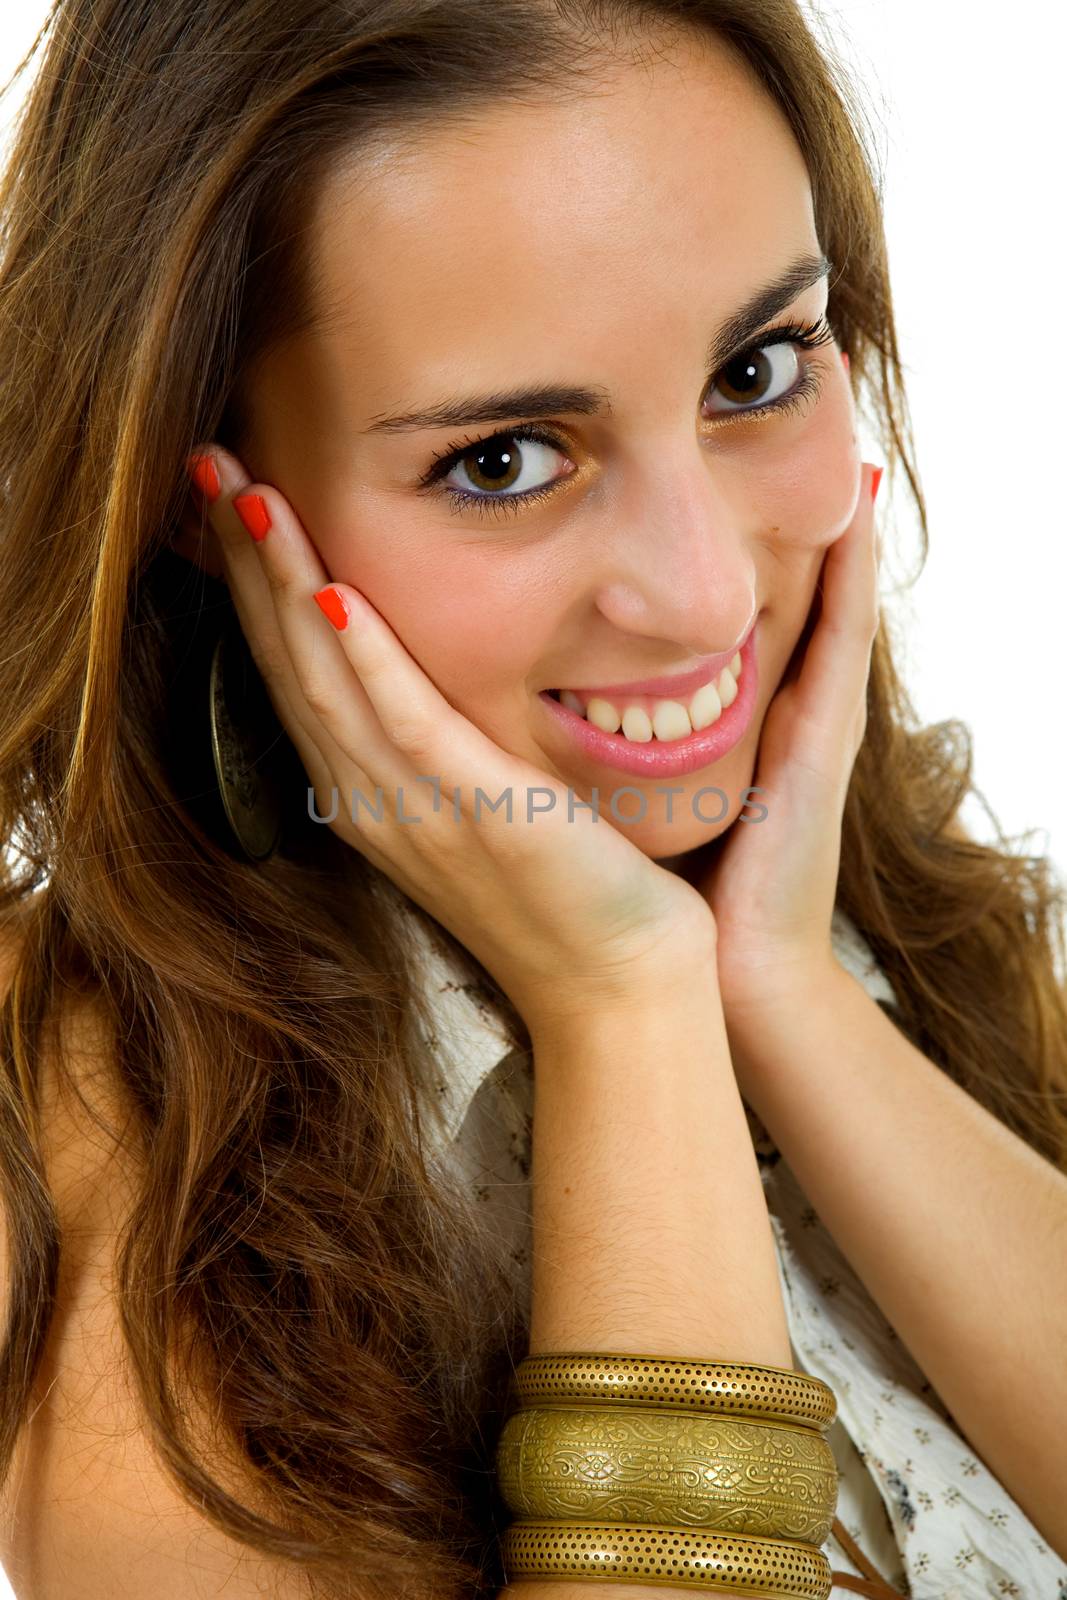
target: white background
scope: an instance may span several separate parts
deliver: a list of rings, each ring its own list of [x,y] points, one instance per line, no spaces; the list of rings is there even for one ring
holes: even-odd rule
[[[1063,621],[1067,534],[1067,366],[1061,345],[1063,28],[1056,8],[1023,0],[1009,9],[978,0],[965,7],[910,0],[843,0],[817,9],[837,53],[857,69],[883,175],[894,302],[930,524],[930,558],[912,590],[896,587],[915,570],[917,531],[899,486],[888,531],[883,589],[905,645],[902,669],[923,723],[960,717],[974,733],[976,783],[1009,836],[1034,827],[1028,853],[1050,854],[1059,872],[1067,873],[1067,803],[1058,648]],[[34,0],[0,10],[0,78],[9,78],[45,14]],[[977,802],[963,813],[978,838],[993,839],[991,826]],[[18,88],[0,105],[0,136],[18,103]]]

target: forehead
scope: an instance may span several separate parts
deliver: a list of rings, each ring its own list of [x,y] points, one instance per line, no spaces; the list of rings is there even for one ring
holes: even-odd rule
[[[706,334],[709,316],[727,316],[757,285],[773,278],[799,248],[817,244],[808,171],[785,117],[732,50],[712,38],[671,45],[669,54],[640,62],[612,62],[597,87],[540,103],[494,102],[460,122],[394,140],[336,170],[319,193],[309,238],[316,309],[324,316],[324,337],[338,341],[362,364],[363,376],[413,374],[436,388],[461,380],[473,352],[499,348],[505,367],[535,371],[539,351],[602,328],[616,352],[619,333],[640,323],[647,337],[690,305]]]

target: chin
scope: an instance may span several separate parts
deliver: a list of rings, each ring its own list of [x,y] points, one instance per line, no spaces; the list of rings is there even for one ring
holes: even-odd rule
[[[670,823],[664,822],[630,826],[613,822],[620,832],[660,866],[684,876],[701,858],[701,853],[709,850],[728,834],[745,806],[745,802],[738,797],[727,816],[719,823],[703,822],[691,813],[685,802],[685,816],[681,815],[679,797],[675,797],[675,819]],[[701,802],[713,812],[717,804],[717,796],[708,796]]]

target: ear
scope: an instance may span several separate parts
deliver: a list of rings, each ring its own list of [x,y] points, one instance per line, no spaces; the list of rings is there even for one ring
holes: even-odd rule
[[[209,519],[204,519],[201,531],[201,515],[194,502],[190,491],[182,511],[178,530],[172,538],[170,547],[174,552],[197,565],[213,578],[224,579],[224,572],[217,535]]]

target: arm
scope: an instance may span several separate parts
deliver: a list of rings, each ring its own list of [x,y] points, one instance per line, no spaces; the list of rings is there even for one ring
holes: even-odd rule
[[[115,1093],[109,1015],[94,996],[66,997],[57,1034],[44,1033],[39,1067],[45,1170],[58,1215],[63,1247],[55,1320],[9,1474],[0,1486],[0,1563],[18,1600],[107,1600],[127,1596],[165,1596],[167,1600],[264,1600],[307,1600],[307,1577],[290,1562],[262,1555],[210,1523],[174,1484],[155,1449],[132,1374],[115,1291],[117,1244],[142,1177],[133,1148],[110,1134],[123,1127],[124,1109]],[[254,1497],[258,1486],[218,1459],[213,1463],[224,1487],[247,1504],[266,1510]],[[0,1219],[0,1323],[6,1323],[10,1248],[5,1217]],[[207,1404],[195,1419],[200,1439],[211,1438],[212,1410]],[[86,1104],[59,1077],[61,1048],[67,1068]],[[14,970],[0,948],[0,995]]]
[[[790,1369],[793,1364],[773,1238],[743,1106],[734,1076],[719,995],[688,963],[673,991],[638,997],[624,1010],[608,1014],[591,1006],[586,1019],[539,1033],[533,1028],[535,1079],[532,1182],[533,1262],[530,1353],[599,1350],[762,1362]],[[673,1600],[677,1586],[520,1581],[501,1591],[503,1600]]]
[[[730,1040],[741,1089],[775,1141],[816,1211],[975,1449],[1060,1557],[1067,1558],[1062,1510],[1067,1501],[1067,1465],[1062,1446],[1062,1418],[1067,1415],[1067,1179],[914,1047],[852,976],[835,964],[823,983],[806,988],[802,999],[768,1006],[742,1026],[730,1021]]]

